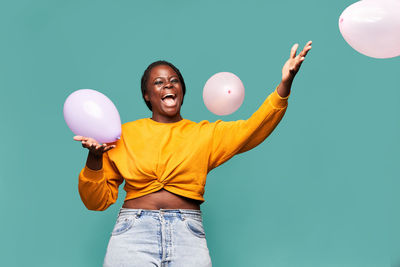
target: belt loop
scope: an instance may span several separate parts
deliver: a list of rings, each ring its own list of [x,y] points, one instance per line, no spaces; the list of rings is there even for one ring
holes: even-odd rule
[[[141,216],[142,210],[143,209],[139,209],[136,214],[136,218],[139,218]]]
[[[182,209],[179,209],[180,217],[183,222],[185,220],[185,216]]]

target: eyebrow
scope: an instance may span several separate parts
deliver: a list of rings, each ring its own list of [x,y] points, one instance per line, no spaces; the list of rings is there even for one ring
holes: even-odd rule
[[[177,75],[173,75],[167,78],[170,78],[174,77],[179,78]],[[158,78],[165,78],[163,77],[162,77],[158,76],[160,77],[156,77],[152,80],[154,80]]]

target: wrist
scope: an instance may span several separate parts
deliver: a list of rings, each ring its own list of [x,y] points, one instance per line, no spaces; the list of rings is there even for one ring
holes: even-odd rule
[[[103,157],[102,153],[100,154],[93,153],[92,151],[89,151],[88,157],[92,158],[97,160],[102,159],[102,155]]]
[[[89,169],[94,170],[101,170],[103,165],[102,155],[98,156],[100,155],[93,154],[92,152],[89,152],[89,154],[87,158],[86,165]]]
[[[294,77],[292,78],[282,78],[281,83],[282,84],[286,86],[289,86],[290,87],[293,81]]]
[[[282,80],[280,84],[278,86],[276,90],[279,96],[283,98],[285,98],[290,94],[291,88],[292,80]]]

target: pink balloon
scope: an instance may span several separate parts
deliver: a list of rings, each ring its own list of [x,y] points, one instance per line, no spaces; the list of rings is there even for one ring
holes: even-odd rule
[[[365,55],[376,58],[388,58],[395,57],[400,55],[400,0],[362,0],[351,5],[344,10],[339,19],[339,28],[342,35],[346,42],[357,51]]]
[[[63,110],[64,118],[68,126],[74,134],[92,138],[101,143],[106,143],[113,142],[119,139],[121,135],[121,122],[119,113],[112,101],[103,94],[97,91],[90,89],[80,89],[70,94],[65,101]]]
[[[215,74],[207,80],[203,90],[203,99],[206,106],[210,111],[217,115],[228,115],[236,111],[241,105],[243,103],[245,92],[243,84],[239,78],[232,73],[226,72],[221,72],[216,74]]]

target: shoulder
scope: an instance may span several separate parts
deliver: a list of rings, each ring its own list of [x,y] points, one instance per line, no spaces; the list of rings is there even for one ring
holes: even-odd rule
[[[210,122],[207,120],[200,121],[198,124],[201,126],[210,127],[216,127],[214,126],[220,124],[218,123],[222,123],[227,122],[220,119],[217,120],[213,122]]]
[[[145,120],[147,119],[138,119],[138,120],[127,122],[122,124],[121,127],[122,136],[126,139],[127,138],[129,138],[133,136],[136,136],[138,132],[145,128]]]
[[[127,122],[123,124],[122,125],[121,127],[123,131],[125,130],[129,130],[133,128],[142,126],[146,124],[146,120],[148,120],[145,118],[141,118],[143,119],[139,119],[134,121]]]
[[[210,124],[210,122],[206,120],[203,120],[199,122],[192,121],[187,119],[183,119],[182,124],[183,125],[187,125],[195,127],[200,127]]]
[[[213,131],[215,127],[221,120],[218,120],[214,122],[211,122],[207,120],[203,120],[199,122],[192,122],[192,126],[197,128],[202,131]]]

